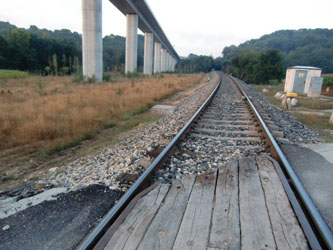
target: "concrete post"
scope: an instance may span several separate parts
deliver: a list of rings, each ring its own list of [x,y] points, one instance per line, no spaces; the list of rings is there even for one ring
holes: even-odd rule
[[[126,42],[125,69],[125,73],[133,73],[137,71],[137,48],[138,38],[137,34],[138,22],[138,16],[135,14],[128,14],[126,15],[127,21],[127,29]]]
[[[102,81],[103,73],[103,58],[102,29],[102,0],[82,0],[82,47],[83,75],[85,80],[91,79],[93,78],[98,81]]]
[[[161,43],[157,42],[155,42],[155,50],[154,57],[155,55],[154,62],[154,73],[156,74],[161,72]]]
[[[166,49],[162,48],[161,53],[161,72],[165,72],[166,70],[166,66],[167,58],[166,60],[167,54],[167,53]]]
[[[151,33],[145,33],[145,37],[144,52],[144,74],[148,75],[152,75],[153,59],[153,34]]]

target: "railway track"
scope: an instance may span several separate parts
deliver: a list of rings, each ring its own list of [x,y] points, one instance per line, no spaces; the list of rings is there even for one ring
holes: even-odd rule
[[[77,249],[92,249],[133,198],[146,187],[154,181],[167,182],[195,173],[200,174],[212,169],[219,167],[228,161],[243,156],[253,156],[270,153],[281,165],[276,167],[291,203],[310,244],[313,249],[332,249],[332,234],[323,220],[305,191],[267,126],[249,98],[232,77],[220,73],[221,77],[220,82],[205,102],[165,149],[161,153],[152,164],[139,178],[88,236],[83,240]]]

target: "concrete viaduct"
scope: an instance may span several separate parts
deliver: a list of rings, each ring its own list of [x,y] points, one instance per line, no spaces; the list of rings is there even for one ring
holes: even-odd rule
[[[126,40],[125,63],[125,73],[130,73],[137,72],[137,42],[138,44],[137,31],[138,27],[145,35],[144,50],[144,74],[148,75],[169,71],[174,71],[176,63],[179,61],[179,57],[163,31],[145,0],[109,0],[126,16],[127,24]],[[103,54],[102,31],[102,0],[82,0],[82,20],[83,29],[82,40],[83,74],[85,79],[94,77],[98,81],[102,81],[103,73]]]

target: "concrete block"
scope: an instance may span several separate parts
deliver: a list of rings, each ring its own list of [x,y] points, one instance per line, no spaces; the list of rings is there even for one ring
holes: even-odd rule
[[[173,113],[178,110],[178,107],[177,106],[161,105],[156,105],[151,108],[151,111],[156,112],[161,114],[165,114],[168,115]]]

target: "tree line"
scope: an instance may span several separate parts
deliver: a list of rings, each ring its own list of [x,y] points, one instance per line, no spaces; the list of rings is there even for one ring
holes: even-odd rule
[[[312,30],[302,29],[300,30],[281,30],[257,39],[250,40],[238,46],[230,46],[223,49],[221,56],[215,59],[211,56],[201,56],[193,54],[181,59],[176,68],[176,72],[181,73],[209,72],[213,69],[231,73],[250,83],[267,83],[269,79],[282,79],[286,67],[297,65],[322,67],[324,73],[333,72],[333,29],[316,29]],[[0,68],[9,69],[17,69],[32,72],[38,72],[44,74],[70,74],[79,70],[82,63],[82,38],[80,34],[65,29],[52,31],[31,26],[28,30],[18,28],[6,22],[0,22]],[[110,35],[103,38],[103,59],[104,71],[124,71],[125,57],[125,38],[117,35]],[[144,53],[144,36],[138,35],[138,71],[142,70]]]
[[[72,32],[66,29],[51,31],[44,29],[39,29],[35,26],[32,26],[28,29],[21,29],[7,22],[0,22],[0,68],[5,69],[14,69],[44,74],[50,74],[59,75],[70,74],[81,70],[82,60],[82,36],[76,32]],[[103,61],[104,71],[124,71],[125,57],[125,38],[121,36],[111,35],[103,37]],[[144,35],[138,35],[138,68],[140,71],[143,67],[144,47]]]
[[[50,38],[41,38],[36,35],[21,29],[10,29],[2,34],[0,37],[0,68],[5,69],[15,69],[19,70],[46,74],[65,75],[76,71],[80,66],[81,56],[80,51],[71,41],[64,39],[59,40]]]

